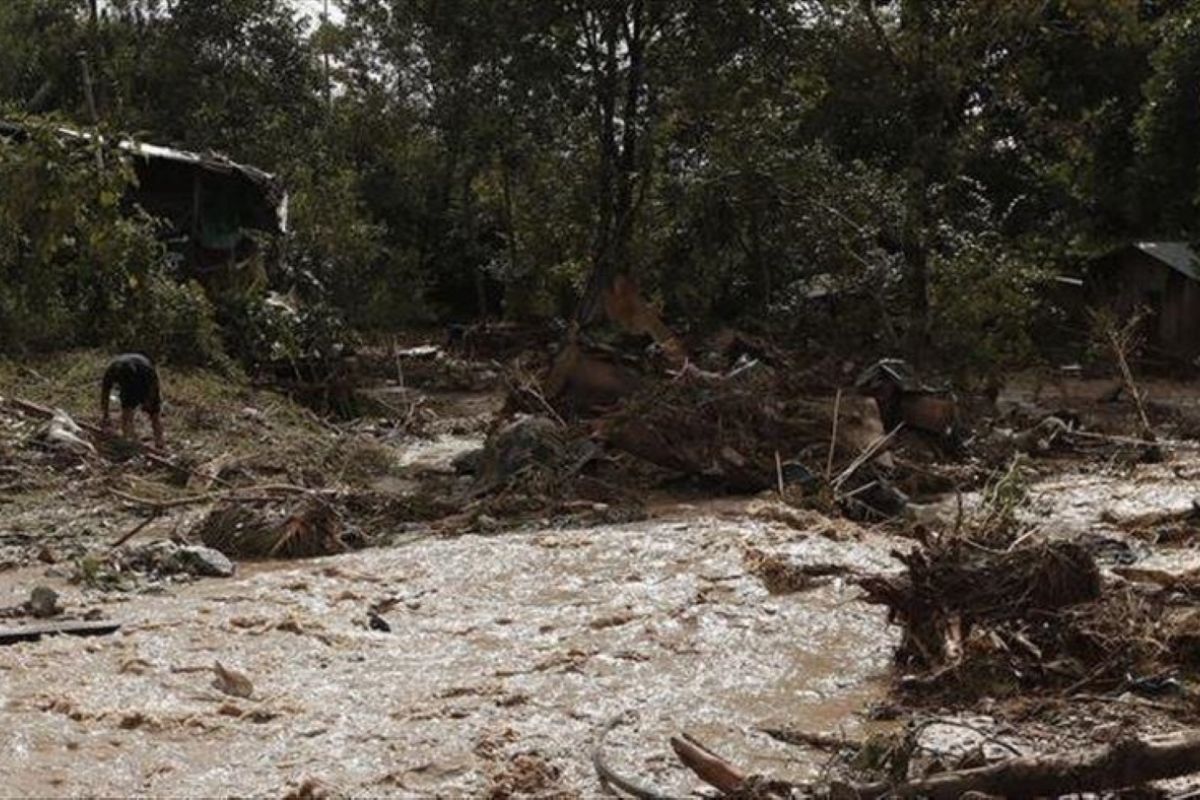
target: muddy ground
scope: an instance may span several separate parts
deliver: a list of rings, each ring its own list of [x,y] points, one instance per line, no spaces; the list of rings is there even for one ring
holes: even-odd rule
[[[111,562],[112,543],[150,519],[124,547],[187,535],[216,502],[156,509],[124,498],[169,502],[208,490],[135,454],[69,455],[35,441],[42,422],[7,407],[0,415],[0,597],[10,628],[34,623],[20,607],[38,584],[58,591],[65,618],[119,621],[118,633],[90,638],[64,636],[0,646],[4,760],[0,765],[0,796],[197,796],[596,797],[605,793],[592,770],[591,749],[597,734],[616,714],[636,713],[609,738],[612,766],[670,793],[683,796],[700,785],[671,755],[667,737],[687,730],[749,772],[805,783],[850,766],[824,750],[781,744],[760,729],[786,727],[858,740],[887,737],[916,721],[922,746],[949,766],[975,746],[995,755],[1066,750],[1127,734],[1185,729],[1193,716],[1191,693],[1156,695],[1129,690],[945,702],[906,696],[891,660],[899,632],[849,577],[836,574],[785,588],[764,580],[760,557],[886,575],[900,570],[890,551],[911,547],[913,526],[953,520],[961,501],[948,495],[888,522],[862,525],[813,513],[781,513],[767,496],[715,499],[679,481],[646,486],[634,513],[596,502],[524,513],[519,520],[439,509],[453,526],[423,520],[430,486],[456,487],[453,459],[480,445],[503,400],[500,384],[482,368],[444,384],[391,381],[374,388],[375,414],[335,424],[272,392],[207,373],[165,373],[171,457],[196,468],[219,461],[227,485],[278,483],[369,495],[369,510],[347,521],[362,536],[353,552],[307,559],[239,561],[234,577],[206,578],[122,569]],[[1180,446],[1165,463],[1139,464],[1113,457],[1047,457],[1030,462],[1023,524],[1038,535],[1088,541],[1106,575],[1131,563],[1178,574],[1200,565],[1187,513],[1200,493],[1200,456]],[[100,355],[77,352],[44,364],[0,367],[0,394],[64,408],[79,420],[91,420]],[[1055,389],[1017,383],[1009,402],[1083,401],[1088,385],[1058,383]],[[1196,403],[1188,387],[1160,383],[1150,396],[1185,410]],[[253,684],[247,693],[213,675],[217,662]]]

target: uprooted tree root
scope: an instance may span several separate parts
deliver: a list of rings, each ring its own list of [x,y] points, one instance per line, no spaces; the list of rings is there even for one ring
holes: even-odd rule
[[[351,541],[339,511],[325,498],[311,497],[291,507],[272,504],[265,506],[243,502],[225,502],[208,514],[192,532],[192,536],[230,557],[243,558],[301,558],[345,552],[350,549]]]
[[[860,580],[869,601],[888,606],[891,620],[903,627],[903,638],[896,655],[897,663],[912,674],[902,681],[904,688],[973,697],[1001,697],[1023,690],[1071,691],[1121,688],[1132,676],[1154,676],[1200,664],[1200,619],[1193,611],[1171,607],[1165,592],[1149,593],[1133,585],[1118,585],[1101,593],[1099,570],[1087,550],[1072,542],[1042,543],[1003,553],[986,552],[958,541],[900,557],[910,569],[900,577],[871,577]]]

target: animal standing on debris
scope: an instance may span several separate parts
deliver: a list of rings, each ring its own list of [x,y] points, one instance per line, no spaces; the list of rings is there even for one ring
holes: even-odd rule
[[[110,362],[103,376],[100,401],[102,424],[105,430],[111,430],[110,397],[114,383],[120,393],[122,434],[126,439],[135,440],[134,414],[139,407],[149,416],[153,432],[155,447],[164,448],[164,439],[161,417],[162,402],[159,377],[153,362],[145,355],[138,353],[120,354]]]

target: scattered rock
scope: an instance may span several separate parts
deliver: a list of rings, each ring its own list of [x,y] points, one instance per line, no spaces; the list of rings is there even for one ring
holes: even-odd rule
[[[118,564],[125,569],[162,575],[176,575],[181,574],[205,577],[231,577],[236,571],[234,563],[219,551],[209,547],[197,545],[180,545],[164,539],[125,549],[118,556]]]
[[[216,550],[205,546],[191,545],[179,548],[172,561],[178,566],[180,571],[199,576],[220,577],[230,577],[234,575],[236,569],[234,564],[228,557]]]
[[[386,620],[374,611],[368,611],[368,625],[371,630],[386,632],[391,632],[392,628]]]
[[[64,609],[58,604],[59,594],[48,587],[40,585],[34,588],[26,605],[28,612],[36,618],[49,618],[60,614]]]

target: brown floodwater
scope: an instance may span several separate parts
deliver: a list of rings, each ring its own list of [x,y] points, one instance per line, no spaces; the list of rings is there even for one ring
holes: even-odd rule
[[[749,519],[697,513],[697,518],[578,530],[415,540],[397,547],[308,561],[243,567],[238,577],[177,586],[162,594],[102,595],[60,586],[71,611],[95,607],[125,624],[117,635],[87,639],[62,637],[0,648],[1,796],[279,796],[312,780],[337,796],[482,797],[542,765],[542,794],[559,789],[590,798],[601,793],[590,763],[591,741],[607,720],[626,710],[637,718],[610,735],[608,754],[619,770],[681,795],[696,786],[670,753],[667,737],[685,729],[748,769],[796,779],[815,778],[829,756],[775,743],[754,727],[787,724],[811,731],[861,733],[865,708],[881,694],[894,640],[879,610],[856,601],[857,589],[836,582],[802,594],[771,596],[743,567],[741,552],[747,543],[807,560],[889,569],[886,539],[835,542]],[[216,661],[249,677],[255,689],[249,700],[220,693],[208,668]],[[0,588],[0,606],[21,602],[42,573],[31,569],[7,573]],[[391,633],[366,626],[368,607],[383,602]]]

